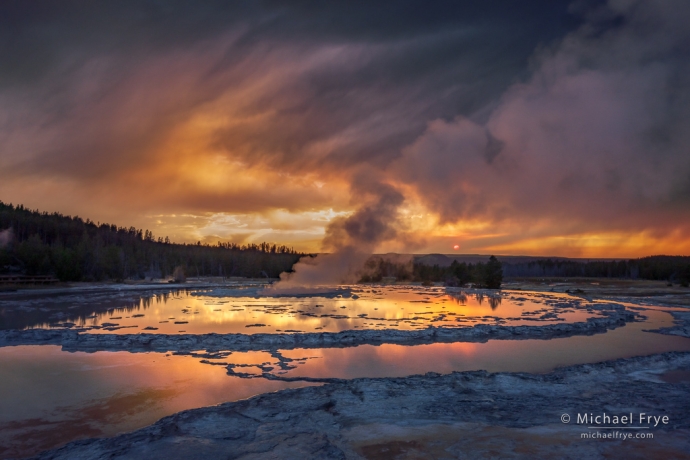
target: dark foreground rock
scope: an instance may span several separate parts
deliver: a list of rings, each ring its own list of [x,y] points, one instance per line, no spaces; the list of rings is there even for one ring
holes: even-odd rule
[[[166,418],[147,428],[112,438],[73,442],[60,449],[42,453],[38,459],[197,459],[320,458],[324,459],[395,458],[690,458],[690,353],[667,353],[651,356],[564,368],[548,374],[465,372],[446,375],[431,374],[404,378],[360,379],[257,396],[248,400],[182,412]],[[634,415],[636,425],[640,413],[668,417],[668,423],[642,430],[614,430],[619,433],[653,435],[653,439],[582,439],[582,433],[615,431],[587,429],[588,424],[577,424],[577,414]],[[562,423],[563,413],[571,417],[570,423]]]

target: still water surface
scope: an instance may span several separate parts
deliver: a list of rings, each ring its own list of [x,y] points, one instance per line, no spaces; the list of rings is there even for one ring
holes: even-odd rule
[[[159,418],[182,410],[242,399],[262,393],[312,384],[268,380],[261,376],[325,378],[392,377],[431,372],[443,373],[469,370],[547,372],[555,367],[670,351],[690,351],[690,339],[657,334],[643,331],[672,325],[671,315],[657,309],[645,309],[646,321],[631,323],[603,334],[546,340],[492,340],[485,343],[443,343],[408,346],[391,345],[221,353],[217,358],[202,357],[215,365],[201,363],[202,355],[115,352],[69,353],[56,346],[0,347],[0,458],[26,456],[76,439],[112,435],[149,425]],[[256,298],[252,296],[219,297],[210,292],[188,292],[140,298],[135,306],[92,314],[81,311],[85,322],[99,326],[119,315],[141,327],[186,308],[191,332],[252,332],[246,324],[258,320],[270,325],[267,329],[338,330],[364,326],[410,328],[448,322],[464,326],[478,323],[543,325],[558,321],[581,320],[595,315],[590,302],[561,295],[507,292],[490,303],[487,298],[436,289],[390,288],[353,290],[349,297]],[[54,322],[42,323],[39,318],[31,327],[54,326]],[[119,333],[136,333],[133,327]],[[348,318],[333,318],[330,314],[340,314]],[[95,328],[91,333],[107,332]]]
[[[0,458],[24,457],[75,439],[109,436],[146,426],[163,417],[183,410],[247,398],[254,395],[309,384],[277,382],[263,379],[247,380],[228,376],[224,368],[203,364],[196,358],[155,353],[100,352],[91,354],[62,352],[59,346],[20,346],[0,348]]]
[[[285,332],[334,332],[359,329],[395,329],[400,330],[423,329],[431,325],[442,327],[455,327],[479,324],[532,325],[547,323],[583,321],[590,317],[598,316],[599,312],[590,308],[594,304],[586,300],[562,294],[529,293],[517,291],[504,291],[499,294],[490,295],[416,286],[385,286],[370,288],[353,286],[334,296],[272,297],[245,294],[245,290],[233,290],[233,296],[223,296],[212,290],[182,291],[144,296],[119,307],[109,307],[87,310],[77,301],[64,305],[57,317],[55,312],[46,305],[35,303],[31,306],[32,321],[23,323],[5,320],[5,328],[87,328],[89,333],[119,334],[140,332],[169,334],[240,333],[247,334]],[[44,310],[44,315],[37,314]]]

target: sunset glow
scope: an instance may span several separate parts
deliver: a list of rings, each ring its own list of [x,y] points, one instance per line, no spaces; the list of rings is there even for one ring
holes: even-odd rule
[[[0,74],[0,201],[148,230],[177,242],[278,242],[306,252],[329,250],[321,244],[333,221],[378,201],[377,187],[384,185],[402,195],[385,224],[392,230],[375,241],[373,251],[415,253],[459,251],[463,252],[594,257],[634,257],[661,253],[690,254],[688,183],[690,160],[685,122],[689,108],[680,104],[690,87],[673,54],[686,35],[682,13],[653,1],[634,9],[631,2],[610,2],[605,13],[625,19],[625,25],[598,35],[594,31],[607,27],[595,15],[568,9],[567,3],[548,11],[532,7],[518,13],[523,20],[508,23],[484,10],[472,12],[483,19],[471,27],[458,12],[431,12],[436,29],[416,26],[416,18],[403,16],[378,28],[346,17],[336,4],[313,15],[300,7],[252,6],[236,19],[229,11],[181,13],[173,29],[134,13],[126,33],[95,5],[83,8],[84,25],[74,26],[71,8],[48,8],[40,21],[22,13],[23,5],[5,6],[2,16],[21,30]],[[341,18],[333,30],[323,29],[321,16]],[[295,23],[304,24],[305,35],[292,33]],[[646,21],[659,25],[643,37]]]

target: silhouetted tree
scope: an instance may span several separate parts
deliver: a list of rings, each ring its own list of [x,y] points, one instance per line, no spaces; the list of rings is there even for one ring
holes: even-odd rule
[[[498,261],[496,257],[492,255],[484,268],[484,276],[483,281],[481,284],[485,287],[491,289],[500,289],[502,283],[503,275],[502,264]]]

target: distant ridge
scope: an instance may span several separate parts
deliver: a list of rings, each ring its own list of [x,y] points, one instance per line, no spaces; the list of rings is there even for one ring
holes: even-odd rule
[[[435,253],[424,255],[409,255],[414,257],[415,262],[433,266],[437,265],[441,267],[446,267],[451,265],[453,261],[469,263],[475,264],[480,262],[485,263],[492,254],[483,255],[479,254],[446,254]],[[573,258],[554,256],[509,256],[494,254],[503,264],[524,264],[541,260],[566,261],[580,262],[599,261],[609,262],[628,259],[614,258]]]
[[[531,256],[506,256],[496,255],[497,259],[501,262],[503,275],[508,277],[531,276],[628,278],[634,279],[638,278],[654,280],[666,280],[670,283],[677,283],[683,286],[690,286],[690,256],[672,256],[658,255],[632,259],[594,258],[541,257]],[[432,272],[436,276],[451,276],[457,269],[452,266],[453,262],[470,265],[486,264],[491,256],[474,254],[457,254],[450,255],[438,254],[413,255],[415,268],[423,266],[433,268]]]

